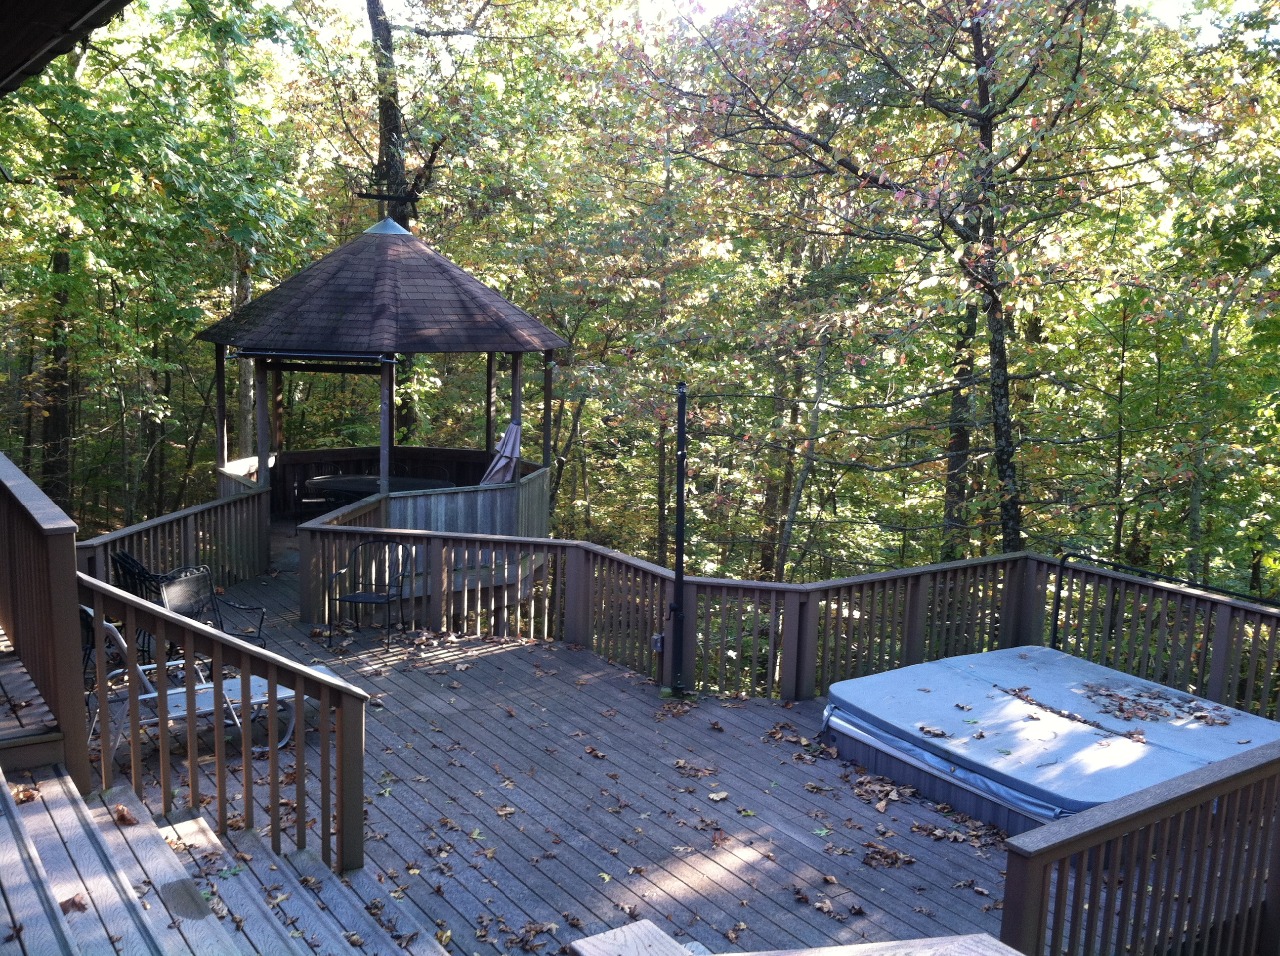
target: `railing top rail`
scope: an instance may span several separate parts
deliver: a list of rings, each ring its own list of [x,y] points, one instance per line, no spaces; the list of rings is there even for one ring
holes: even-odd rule
[[[73,533],[77,530],[77,525],[64,511],[50,500],[33,481],[4,455],[0,453],[0,481],[46,535]]]
[[[269,493],[269,489],[252,489],[236,495],[231,498],[222,498],[188,507],[184,509],[138,523],[82,541],[77,542],[77,548],[87,548],[96,547],[152,529],[171,524],[176,520],[184,518],[221,507],[233,500],[240,500],[249,496]]]
[[[83,573],[79,572],[77,576],[78,583],[82,588],[101,593],[120,603],[131,605],[159,620],[167,621],[214,641],[233,648],[245,655],[275,666],[277,671],[303,677],[317,687],[327,687],[340,693],[364,701],[369,700],[369,695],[363,690],[334,675],[327,674],[193,619],[182,616]]]
[[[1006,843],[1010,853],[1026,857],[1039,856],[1061,857],[1127,834],[1138,828],[1194,806],[1216,795],[1280,772],[1280,741],[1274,741],[1226,758],[1139,791],[1009,838]]]
[[[1246,598],[1201,589],[1195,586],[1157,580],[1094,564],[1079,558],[1071,563],[1036,555],[1040,560],[1066,570],[1086,570],[1111,578],[1165,592],[1173,593],[1243,610],[1253,611],[1265,615],[1280,616],[1280,608],[1257,603]]]

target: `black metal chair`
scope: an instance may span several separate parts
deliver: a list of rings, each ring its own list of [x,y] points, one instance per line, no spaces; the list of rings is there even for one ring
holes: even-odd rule
[[[174,572],[153,572],[129,552],[121,550],[110,553],[110,558],[113,574],[113,584],[134,595],[156,603],[160,603],[160,585],[171,579]]]
[[[408,544],[391,540],[376,540],[363,543],[352,549],[346,565],[331,576],[330,591],[335,604],[331,621],[341,618],[344,606],[350,609],[353,622],[358,629],[362,611],[378,607],[383,608],[384,645],[389,649],[391,641],[391,607],[397,604],[399,621],[405,622],[405,602],[411,603],[415,574],[414,551]],[[332,624],[328,641],[332,644]]]
[[[251,640],[265,649],[263,630],[266,609],[238,603],[218,594],[214,585],[210,568],[206,566],[177,568],[158,584],[160,601],[166,609],[212,626],[225,633]],[[223,605],[240,612],[247,623],[233,632],[227,625],[223,613]]]

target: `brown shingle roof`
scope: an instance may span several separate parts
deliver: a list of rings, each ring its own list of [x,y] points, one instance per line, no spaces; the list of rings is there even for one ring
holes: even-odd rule
[[[367,355],[442,352],[533,352],[566,347],[567,341],[388,219],[304,269],[197,335],[201,339],[259,353],[306,355]]]
[[[4,28],[0,33],[0,95],[13,91],[27,79],[37,74],[55,57],[69,50],[93,30],[104,24],[127,4],[128,0],[5,0],[0,0],[0,22]]]

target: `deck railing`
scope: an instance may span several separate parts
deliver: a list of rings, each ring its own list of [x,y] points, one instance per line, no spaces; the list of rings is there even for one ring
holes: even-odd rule
[[[1045,642],[1099,663],[1269,718],[1276,718],[1280,683],[1280,610],[1236,598],[1086,565],[1031,558],[1048,581],[1045,600],[1048,610]]]
[[[75,610],[67,594],[75,577],[75,524],[4,455],[0,455],[0,590],[0,627],[15,649],[56,722],[30,759],[42,762],[62,761],[83,793],[90,787],[87,728],[83,724],[83,686],[75,669],[63,665],[80,659],[80,642]],[[23,746],[37,745],[37,741],[26,741]]]
[[[300,850],[315,842],[324,860],[342,870],[363,866],[364,728],[366,693],[340,680],[149,603],[81,573],[78,577],[80,603],[94,612],[94,687],[109,687],[112,667],[124,671],[124,699],[113,702],[108,694],[91,694],[88,719],[96,729],[99,780],[103,790],[113,785],[121,764],[140,797],[148,787],[143,752],[153,746],[164,756],[176,742],[185,749],[185,775],[175,775],[168,759],[159,760],[157,783],[165,815],[178,808],[201,808],[211,801],[217,832],[267,826],[273,849],[279,854],[286,836]],[[138,665],[138,644],[133,635],[148,634],[159,658],[169,649],[168,669],[179,668],[186,678],[171,688],[164,678],[153,676],[158,691],[151,714],[141,705],[139,681],[128,679]],[[184,721],[177,732],[169,724],[175,708],[199,714],[196,692],[205,692],[226,704],[209,717]],[[112,664],[103,621],[111,619],[128,642],[128,660]],[[293,708],[293,735],[286,751],[282,748],[281,703]],[[251,693],[253,677],[265,681],[265,696]],[[85,720],[85,704],[80,696],[80,719]]]
[[[1277,829],[1280,804],[1280,743],[1271,743],[1009,839],[1001,940],[1026,954],[1193,953],[1230,955],[1275,952],[1280,944],[1280,889]]]
[[[229,585],[265,571],[270,559],[268,490],[240,493],[137,524],[78,543],[76,549],[78,570],[104,580],[110,577],[110,556],[114,551],[126,550],[150,568],[161,571],[181,566],[209,565],[220,584]]]

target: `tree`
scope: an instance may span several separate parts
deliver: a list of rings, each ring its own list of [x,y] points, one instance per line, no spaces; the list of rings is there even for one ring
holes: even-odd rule
[[[1167,103],[1132,78],[1144,52],[1142,40],[1108,5],[1094,1],[973,3],[954,0],[936,5],[768,0],[749,10],[723,17],[674,63],[649,67],[650,93],[677,113],[686,153],[732,176],[771,182],[784,194],[815,178],[831,180],[823,204],[796,204],[788,218],[791,228],[895,247],[900,272],[942,284],[946,291],[933,308],[952,317],[952,406],[948,418],[946,500],[947,554],[957,553],[970,454],[975,374],[972,346],[980,319],[985,335],[985,403],[1002,547],[1012,551],[1022,547],[1025,487],[1018,468],[1019,435],[1010,346],[1015,334],[1034,342],[1042,336],[1044,316],[1018,313],[1022,289],[1050,281],[1063,264],[1054,241],[1073,219],[1086,214],[1097,199],[1134,182],[1132,169],[1150,162],[1168,142]],[[1116,121],[1122,111],[1146,120],[1121,126]]]

